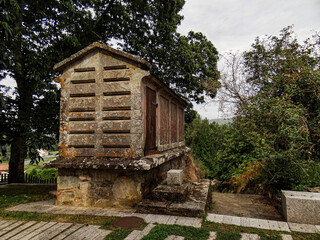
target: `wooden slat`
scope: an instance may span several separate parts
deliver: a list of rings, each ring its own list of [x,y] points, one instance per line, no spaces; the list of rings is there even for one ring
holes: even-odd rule
[[[115,92],[126,92],[130,91],[131,85],[130,87],[130,82],[104,82],[104,92],[110,93]]]
[[[85,146],[94,145],[94,135],[92,134],[69,134],[69,140],[68,142],[69,146]]]
[[[120,95],[118,96],[104,96],[103,99],[103,108],[105,109],[109,107],[123,107],[130,106],[130,95],[126,95],[122,96]]]
[[[103,114],[103,119],[106,120],[115,120],[117,119],[122,120],[126,119],[129,120],[131,116],[131,111],[104,111]]]
[[[91,111],[95,109],[95,98],[93,97],[83,97],[79,98],[71,97],[69,100],[69,110],[72,111],[84,111],[91,110]]]
[[[169,142],[169,101],[165,98],[161,96],[160,99],[160,144],[168,144]]]
[[[103,131],[113,130],[114,131],[119,131],[117,130],[124,131],[130,131],[131,125],[130,120],[108,120],[103,122]]]
[[[102,143],[105,147],[106,145],[110,146],[114,146],[113,145],[117,146],[130,145],[131,141],[131,137],[130,134],[103,134],[102,139]]]
[[[173,103],[171,105],[171,141],[172,143],[177,142],[178,138],[177,140],[177,132],[178,134],[177,125],[177,105]]]
[[[86,83],[84,84],[71,84],[70,89],[70,95],[79,94],[94,94],[96,91],[96,84],[92,83]]]

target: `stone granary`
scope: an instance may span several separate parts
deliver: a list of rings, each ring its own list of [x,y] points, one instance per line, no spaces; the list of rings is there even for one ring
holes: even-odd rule
[[[56,79],[61,85],[60,122],[59,157],[45,166],[58,168],[57,204],[62,205],[107,207],[108,206],[134,205],[151,192],[154,187],[166,178],[168,169],[184,169],[184,155],[189,149],[185,147],[184,138],[184,109],[186,102],[177,95],[155,76],[150,73],[150,64],[143,59],[98,43],[94,43],[55,65],[53,70],[62,71],[62,75]]]

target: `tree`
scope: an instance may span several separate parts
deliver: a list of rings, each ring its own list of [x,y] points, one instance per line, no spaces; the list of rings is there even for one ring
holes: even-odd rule
[[[57,132],[58,103],[59,99],[57,87],[51,82],[56,73],[51,70],[53,65],[84,47],[95,41],[106,43],[113,39],[123,42],[122,48],[147,59],[152,63],[155,73],[161,74],[166,83],[176,88],[178,92],[197,101],[203,101],[202,95],[206,90],[206,84],[216,85],[218,74],[216,67],[216,56],[217,52],[212,44],[201,33],[191,33],[187,38],[176,33],[177,26],[183,17],[179,13],[184,4],[184,0],[162,1],[140,0],[128,0],[124,1],[114,0],[61,0],[38,1],[24,0],[0,0],[0,31],[1,35],[0,48],[1,52],[0,63],[0,71],[2,79],[6,74],[13,77],[17,84],[16,97],[8,99],[6,108],[2,114],[6,120],[6,139],[11,145],[11,152],[9,182],[23,182],[23,170],[24,158],[36,148],[46,143],[56,140]],[[211,96],[216,95],[213,89]],[[179,59],[179,54],[185,57]],[[192,59],[192,64],[187,63]]]
[[[320,101],[319,97],[320,83],[320,38],[317,34],[300,45],[291,27],[287,27],[281,31],[280,37],[272,36],[262,39],[257,38],[250,51],[246,52],[244,56],[244,62],[248,76],[247,82],[258,91],[250,100],[248,104],[241,109],[243,116],[255,123],[259,132],[263,134],[272,148],[264,169],[266,184],[274,188],[291,189],[301,184],[308,184],[313,185],[320,182],[320,178],[313,178],[311,173],[320,161],[320,130],[319,126],[320,116]]]

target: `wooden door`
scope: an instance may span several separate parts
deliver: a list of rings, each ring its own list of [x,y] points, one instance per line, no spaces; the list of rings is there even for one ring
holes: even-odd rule
[[[148,155],[156,153],[157,149],[156,142],[156,110],[157,106],[156,99],[156,92],[150,88],[146,87],[146,134],[145,151],[145,155]]]

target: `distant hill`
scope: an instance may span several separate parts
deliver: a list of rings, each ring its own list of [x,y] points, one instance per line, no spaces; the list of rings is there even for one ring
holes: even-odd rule
[[[233,118],[221,118],[217,119],[210,119],[209,121],[210,123],[215,122],[219,124],[220,125],[231,123],[233,120]]]

